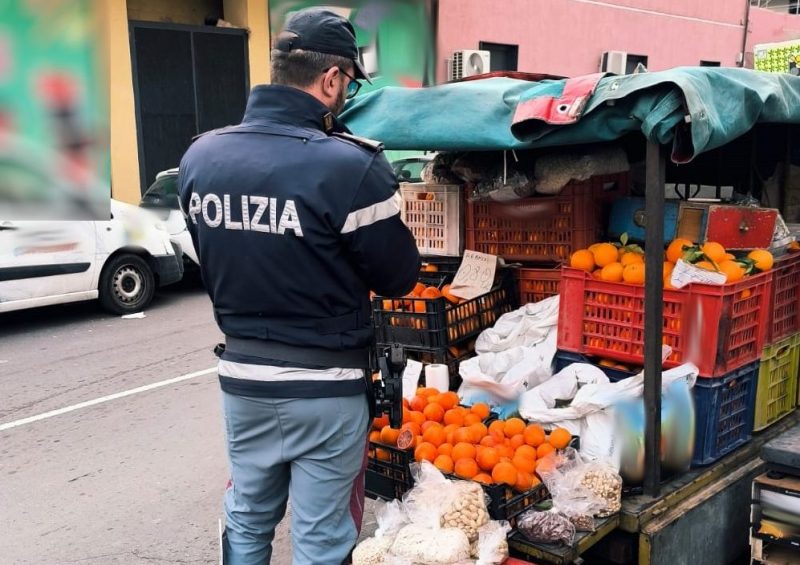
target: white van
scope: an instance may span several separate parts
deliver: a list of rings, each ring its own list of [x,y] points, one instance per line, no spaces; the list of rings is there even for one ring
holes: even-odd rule
[[[112,314],[125,314],[139,312],[149,305],[157,287],[181,281],[183,274],[182,250],[178,244],[172,243],[165,224],[147,210],[121,202],[111,200],[111,219],[107,221],[0,221],[0,313],[42,306],[87,300],[99,299],[102,306]]]

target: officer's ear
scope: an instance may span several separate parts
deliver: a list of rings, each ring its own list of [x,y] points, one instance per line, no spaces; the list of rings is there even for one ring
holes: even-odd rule
[[[335,66],[329,69],[323,74],[322,83],[322,92],[326,98],[333,100],[337,100],[341,89],[341,70]]]

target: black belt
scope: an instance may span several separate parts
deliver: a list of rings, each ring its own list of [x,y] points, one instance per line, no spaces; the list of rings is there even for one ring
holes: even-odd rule
[[[339,351],[306,346],[295,346],[277,342],[254,339],[244,339],[227,336],[225,351],[235,354],[290,363],[295,363],[299,366],[311,365],[332,368],[368,369],[371,365],[369,348],[346,350]]]

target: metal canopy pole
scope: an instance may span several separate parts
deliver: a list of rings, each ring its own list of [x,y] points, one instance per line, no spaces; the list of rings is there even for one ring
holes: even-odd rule
[[[650,496],[658,496],[660,489],[661,392],[662,372],[661,354],[663,321],[663,270],[665,187],[665,153],[661,145],[648,139],[646,155],[646,238],[645,242],[646,260],[645,298],[644,369],[645,443],[645,470],[644,493]]]

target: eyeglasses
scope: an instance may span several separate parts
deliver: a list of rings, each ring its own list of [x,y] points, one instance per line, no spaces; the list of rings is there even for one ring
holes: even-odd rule
[[[346,99],[350,99],[354,98],[361,89],[362,85],[355,77],[348,74],[345,70],[340,67],[337,67],[350,81],[347,86]],[[323,73],[327,72],[331,67],[323,70]]]

